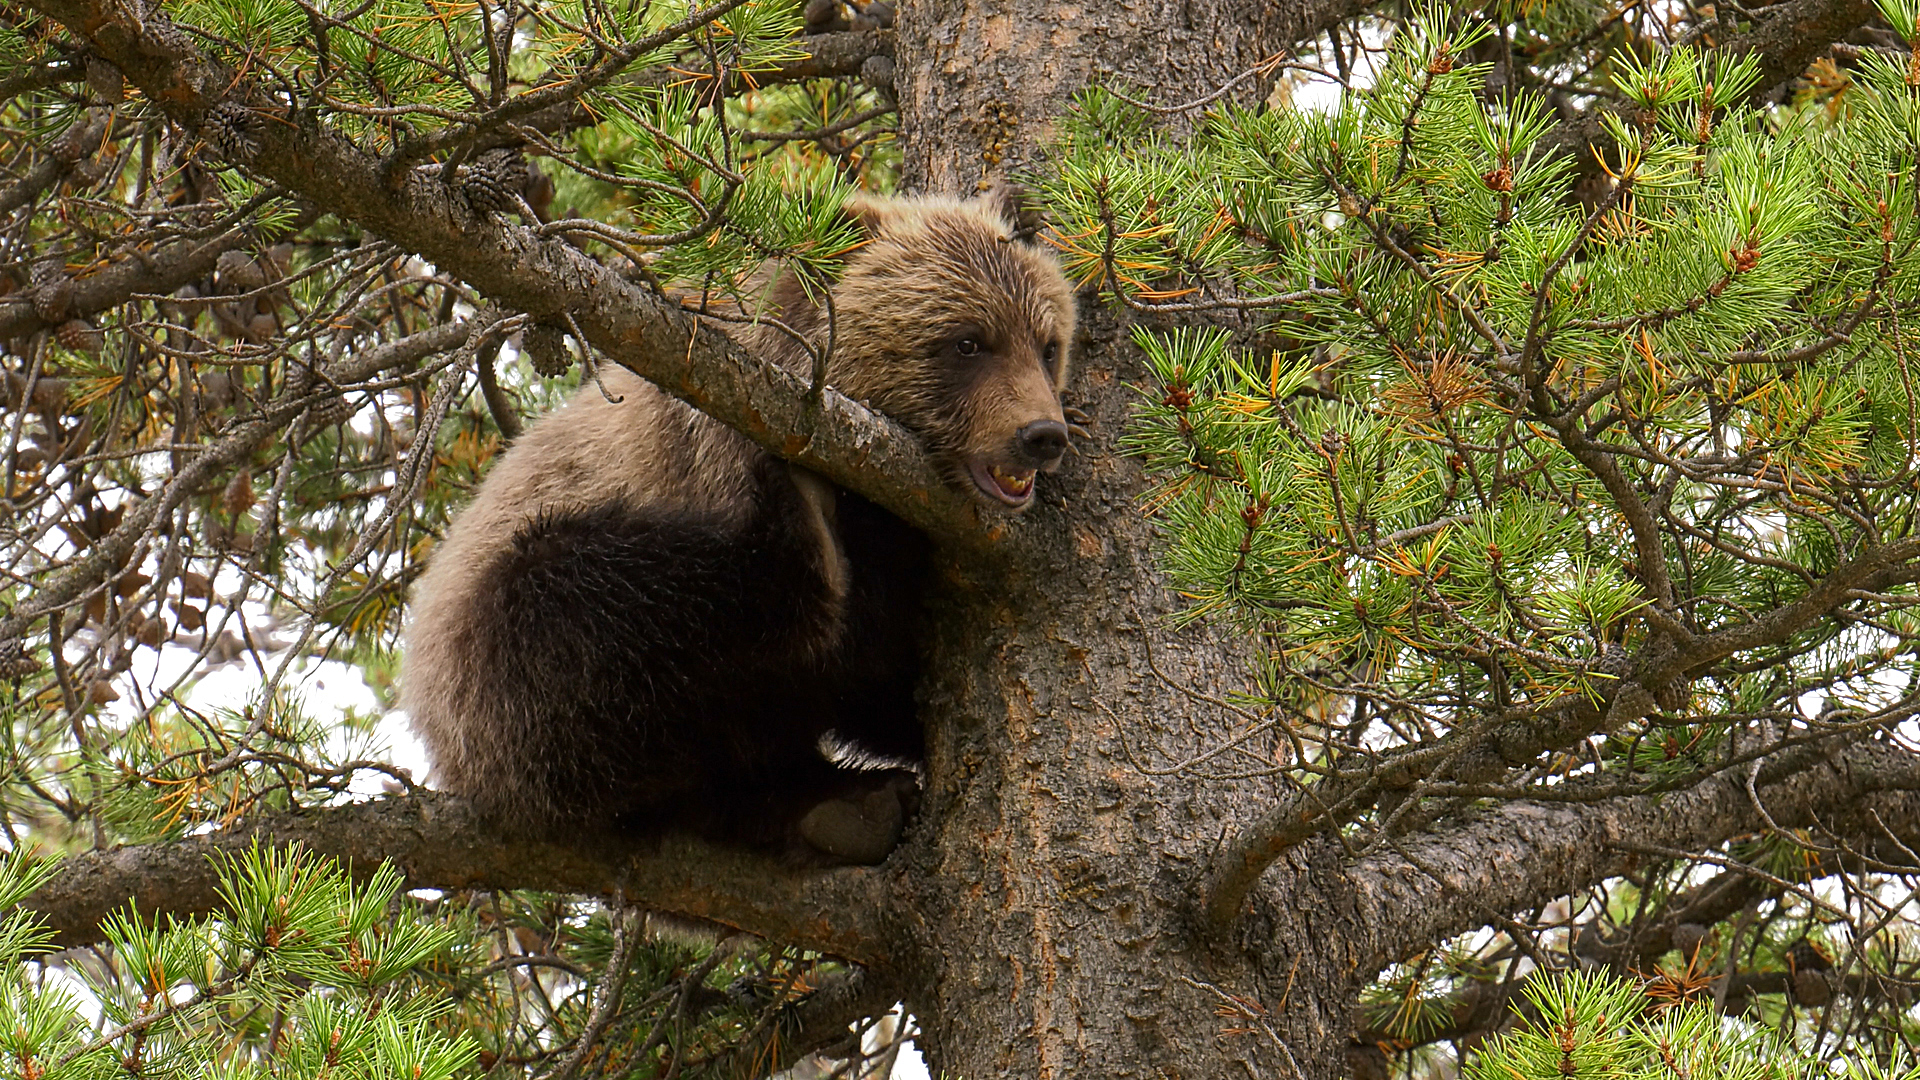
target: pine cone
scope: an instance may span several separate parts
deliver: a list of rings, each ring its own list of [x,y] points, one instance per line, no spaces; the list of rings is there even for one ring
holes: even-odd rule
[[[94,158],[86,158],[74,164],[69,173],[69,178],[75,187],[83,189],[93,186],[105,177],[113,161]]]
[[[890,57],[875,55],[867,58],[862,64],[860,71],[860,78],[871,86],[889,89],[893,87],[896,77],[896,64]]]
[[[519,197],[528,184],[529,167],[516,149],[501,148],[483,152],[468,165],[461,189],[475,211],[486,213],[505,213],[517,209]]]
[[[856,13],[851,22],[851,29],[858,31],[863,30],[892,28],[895,20],[894,5],[886,0],[875,0],[856,8]]]
[[[224,508],[230,515],[237,516],[251,509],[257,501],[249,473],[243,469],[235,474],[223,491],[222,504]]]
[[[344,395],[337,395],[315,405],[311,414],[311,421],[315,426],[324,427],[334,426],[346,422],[358,411]]]
[[[1832,958],[1824,947],[1818,943],[1808,939],[1797,943],[1788,950],[1787,958],[1791,967],[1797,971],[1829,971],[1833,966]]]
[[[226,291],[238,293],[248,292],[266,285],[267,279],[264,270],[250,254],[239,250],[229,250],[221,254],[216,263],[216,273],[219,285]]]
[[[260,147],[253,133],[254,119],[248,108],[232,102],[223,102],[212,109],[204,117],[200,133],[212,149],[224,159],[235,162],[259,154]]]
[[[102,101],[108,104],[116,104],[125,99],[125,80],[119,69],[109,62],[97,56],[86,59],[85,82]]]
[[[1799,1003],[1811,1007],[1816,1007],[1826,1004],[1832,997],[1831,983],[1824,973],[1811,970],[1800,970],[1793,974],[1793,984],[1795,997]]]
[[[543,324],[534,324],[525,330],[522,341],[522,347],[535,371],[544,377],[556,377],[564,373],[572,366],[573,356],[566,346],[564,333],[558,328]]]
[[[844,13],[841,0],[809,0],[804,9],[805,33],[816,34],[845,30],[850,24]]]
[[[98,356],[104,344],[104,334],[85,320],[75,318],[62,323],[55,329],[55,338],[62,347],[74,352],[84,353],[90,356]]]
[[[31,675],[39,669],[40,665],[38,661],[27,655],[23,642],[17,639],[0,642],[0,678],[17,679]]]
[[[1611,676],[1615,679],[1625,679],[1633,673],[1633,657],[1624,646],[1614,642],[1606,642],[1601,647],[1599,661],[1594,667],[1595,671]]]
[[[34,287],[30,298],[36,315],[45,322],[57,323],[65,320],[72,306],[73,280],[65,271],[64,263],[55,258],[36,267],[33,275]]]
[[[1702,924],[1683,921],[1674,928],[1671,939],[1673,947],[1685,957],[1691,958],[1709,934],[1709,928]]]

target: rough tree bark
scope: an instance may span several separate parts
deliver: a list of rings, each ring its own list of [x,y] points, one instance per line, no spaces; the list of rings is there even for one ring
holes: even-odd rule
[[[148,910],[199,911],[212,902],[203,852],[265,836],[356,859],[394,858],[414,884],[604,890],[851,957],[870,966],[874,982],[844,1005],[858,1011],[897,988],[920,1018],[931,1065],[952,1077],[1330,1077],[1344,1074],[1356,991],[1383,966],[1437,940],[1622,871],[1637,844],[1677,848],[1708,844],[1760,824],[1799,827],[1839,806],[1910,841],[1920,829],[1919,770],[1911,756],[1869,739],[1791,749],[1686,791],[1579,804],[1510,802],[1469,820],[1444,821],[1357,861],[1333,837],[1272,820],[1282,793],[1257,781],[1214,785],[1167,768],[1218,742],[1236,720],[1218,698],[1246,676],[1232,643],[1165,625],[1173,604],[1151,564],[1152,528],[1139,509],[1140,470],[1114,448],[1145,373],[1114,312],[1089,309],[1069,401],[1091,415],[1094,437],[1042,491],[1026,521],[984,528],[891,425],[840,399],[820,418],[798,413],[799,388],[563,244],[452,205],[433,185],[379,174],[362,150],[309,127],[260,123],[245,165],[529,313],[573,312],[605,354],[947,539],[928,622],[923,700],[932,751],[926,809],[903,847],[881,868],[783,875],[696,845],[589,854],[480,838],[460,806],[428,796],[260,822],[214,837],[81,858],[35,900],[71,942],[85,942],[103,904],[136,893]],[[1121,71],[1171,104],[1200,96],[1359,6],[1348,0],[1269,6],[1247,0],[1097,0],[1082,7],[1020,0],[927,0],[903,6],[893,45],[911,187],[964,190],[1031,157],[1072,94],[1097,74]],[[193,129],[251,85],[204,60],[156,14],[101,0],[31,0],[87,40],[177,121]],[[1209,919],[1201,890],[1221,849],[1248,832],[1286,837],[1280,858],[1219,918]],[[1592,707],[1491,726],[1473,750],[1498,766],[1595,730]],[[1901,572],[1885,561],[1839,568],[1809,599],[1825,606]],[[1656,687],[1699,657],[1650,657],[1635,676]],[[859,1016],[822,1009],[826,1027]]]
[[[1152,529],[1140,510],[1141,470],[1114,448],[1146,373],[1119,316],[1089,307],[1068,400],[1094,417],[1095,442],[1043,485],[1027,528],[987,558],[949,557],[932,612],[924,691],[933,778],[922,826],[892,864],[902,868],[894,917],[910,944],[905,971],[932,1067],[957,1077],[1133,1077],[1328,1076],[1343,1072],[1348,990],[1355,914],[1334,877],[1301,875],[1289,889],[1286,925],[1269,927],[1281,962],[1263,966],[1249,952],[1207,944],[1194,916],[1195,881],[1222,837],[1242,828],[1276,793],[1258,783],[1216,787],[1142,770],[1186,759],[1229,728],[1234,718],[1207,700],[1243,683],[1247,669],[1223,641],[1165,628],[1173,602],[1151,563]],[[894,48],[908,184],[929,190],[968,190],[1034,162],[1075,91],[1116,75],[1119,89],[1176,105],[1205,95],[1346,14],[1354,5],[1113,0],[1073,6],[1017,0],[939,0],[902,6]],[[1259,78],[1236,88],[1241,101],[1259,100],[1270,82]]]
[[[1361,0],[1303,0],[1272,5],[1235,0],[1100,0],[1085,4],[1049,4],[1011,0],[928,0],[901,6],[895,80],[908,181],[929,190],[965,191],[1035,162],[1072,95],[1096,82],[1136,95],[1148,87],[1169,106],[1208,94],[1294,47],[1310,43],[1330,25],[1367,7]],[[1236,90],[1242,103],[1260,100],[1272,85],[1273,69]]]

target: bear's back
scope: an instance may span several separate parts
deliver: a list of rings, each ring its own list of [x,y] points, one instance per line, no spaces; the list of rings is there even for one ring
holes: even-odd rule
[[[756,451],[746,439],[624,369],[603,364],[598,385],[589,380],[565,406],[532,423],[519,440],[499,457],[472,501],[455,514],[445,539],[429,553],[427,568],[414,587],[399,699],[418,733],[435,748],[438,780],[457,786],[499,747],[479,745],[469,717],[488,707],[490,673],[478,669],[472,658],[473,609],[491,578],[486,569],[511,554],[517,536],[543,515],[561,515],[616,506],[670,517],[707,521],[723,531],[745,521],[752,498],[751,468]]]

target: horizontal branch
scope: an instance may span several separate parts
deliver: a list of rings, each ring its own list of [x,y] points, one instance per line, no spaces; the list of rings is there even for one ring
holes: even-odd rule
[[[1920,833],[1920,757],[1886,741],[1863,741],[1837,748],[1829,744],[1795,748],[1762,760],[1752,798],[1747,789],[1748,768],[1729,770],[1686,790],[1581,803],[1514,801],[1442,825],[1357,862],[1348,870],[1358,906],[1372,934],[1361,977],[1448,936],[1486,925],[1491,918],[1527,910],[1624,872],[1639,856],[1623,847],[1629,843],[1696,851],[1767,827],[1795,828],[1817,824],[1868,836],[1874,816],[1905,836]]]
[[[791,82],[814,78],[855,76],[868,73],[866,61],[873,57],[893,58],[894,36],[892,30],[862,30],[810,35],[798,39],[796,43],[807,51],[806,57],[784,63],[771,72],[755,72],[748,76],[735,73],[734,80],[740,84],[766,85],[771,82]]]
[[[66,319],[91,317],[128,301],[137,294],[166,294],[212,274],[221,255],[254,242],[247,229],[235,228],[210,238],[175,241],[156,250],[120,260],[62,285],[66,295],[65,309],[55,321],[41,318],[29,293],[0,298],[0,340],[17,338],[53,327]]]
[[[551,321],[570,315],[592,345],[628,369],[736,429],[761,446],[870,499],[927,532],[962,544],[992,542],[1017,525],[947,484],[916,441],[892,422],[831,391],[814,407],[804,378],[746,354],[733,340],[569,245],[475,210],[430,167],[390,175],[376,156],[305,118],[291,117],[254,82],[205,55],[162,15],[104,0],[32,0],[30,5],[65,25],[118,68],[172,119],[198,132],[219,109],[216,143],[227,148],[234,163],[435,264],[508,307]]]
[[[1866,0],[1789,0],[1763,10],[1766,16],[1747,32],[1730,35],[1711,46],[1713,51],[1733,55],[1753,55],[1758,59],[1760,76],[1754,92],[1761,96],[1803,73],[1812,62],[1826,54],[1834,44],[1875,17],[1874,5]]]
[[[763,857],[709,847],[694,841],[671,840],[644,848],[604,840],[574,846],[503,838],[482,823],[467,803],[451,795],[424,792],[331,808],[287,812],[244,820],[218,832],[70,857],[53,880],[23,903],[46,918],[62,948],[100,941],[99,921],[131,902],[143,915],[200,915],[219,909],[215,855],[241,853],[256,844],[293,845],[347,862],[360,878],[389,860],[412,889],[523,889],[617,897],[629,903],[695,917],[872,966],[885,966],[892,953],[873,913],[882,910],[887,883],[880,871],[863,868],[811,871],[785,869]]]
[[[1621,968],[1647,967],[1679,943],[1683,927],[1711,927],[1728,918],[1751,903],[1777,895],[1778,889],[1754,876],[1728,870],[1665,901],[1655,917],[1644,925],[1634,925],[1618,940],[1606,940],[1593,933],[1584,934],[1575,947],[1582,958],[1610,963]]]
[[[1815,583],[1802,597],[1747,622],[1734,625],[1689,642],[1672,661],[1673,675],[1703,670],[1711,664],[1734,654],[1778,643],[1807,628],[1854,599],[1855,592],[1862,590],[1873,592],[1899,581],[1920,557],[1920,539],[1909,539],[1869,548],[1853,556]]]
[[[1598,704],[1576,693],[1546,707],[1474,730],[1463,729],[1432,744],[1394,749],[1370,758],[1368,770],[1329,777],[1288,796],[1221,846],[1200,886],[1203,925],[1216,935],[1229,931],[1262,873],[1288,850],[1323,831],[1352,820],[1384,792],[1406,789],[1441,772],[1462,784],[1492,780],[1510,768],[1532,764],[1542,754],[1564,749],[1601,730],[1611,731],[1646,714],[1655,706],[1654,692],[1734,654],[1782,642],[1854,600],[1861,589],[1875,590],[1905,578],[1920,555],[1920,541],[1906,540],[1869,549],[1842,563],[1798,599],[1747,622],[1679,643],[1655,638]]]
[[[16,72],[0,78],[0,102],[5,102],[21,94],[61,84],[81,81],[85,76],[85,63],[68,60],[63,60],[39,66],[24,66]]]
[[[30,166],[16,183],[0,189],[0,215],[10,214],[33,201],[48,187],[67,173],[74,165],[97,147],[108,126],[109,118],[105,110],[90,110],[83,120],[74,124],[52,145],[41,159]]]
[[[784,1011],[782,1018],[752,1038],[722,1050],[710,1074],[756,1080],[789,1068],[808,1055],[851,1040],[850,1025],[885,1013],[904,997],[904,985],[870,968],[856,968],[825,978],[806,998]]]

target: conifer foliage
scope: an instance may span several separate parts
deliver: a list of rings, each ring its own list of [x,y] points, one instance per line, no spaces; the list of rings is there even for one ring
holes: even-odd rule
[[[1127,430],[1097,434],[1141,468],[1180,622],[1226,629],[1252,645],[1242,693],[1139,724],[1189,725],[1213,746],[1185,760],[1130,759],[1130,778],[1259,797],[1262,812],[1168,874],[1194,954],[1221,957],[1275,863],[1310,842],[1349,873],[1387,858],[1451,905],[1468,879],[1478,932],[1382,946],[1349,995],[1354,1075],[1502,1077],[1914,1077],[1920,654],[1920,0],[1880,0],[1877,19],[1785,93],[1771,53],[1715,48],[1721,32],[1767,11],[1551,1],[1340,11],[1294,52],[1190,106],[1151,106],[1113,79],[1082,89],[1024,182],[1049,243],[1143,376]],[[890,1007],[919,981],[742,932],[664,933],[635,907],[567,892],[474,887],[482,871],[428,881],[282,844],[215,857],[209,896],[56,930],[29,909],[60,874],[117,847],[171,852],[243,821],[318,820],[350,798],[430,799],[385,755],[406,593],[458,507],[527,422],[621,362],[958,546],[985,531],[896,429],[828,391],[821,348],[810,371],[763,371],[714,329],[750,323],[777,261],[817,296],[861,238],[845,200],[900,183],[890,4],[588,0],[180,0],[158,5],[0,1],[0,842],[0,1067],[22,1077],[648,1077],[887,1076],[915,1026]],[[1476,823],[1527,817],[1630,857],[1567,887],[1521,889],[1497,870],[1436,865]],[[1280,1032],[1294,977],[1283,957],[1286,990],[1264,1005],[1210,986],[1231,1038]],[[1837,762],[1865,797],[1795,803],[1795,779]],[[1620,834],[1613,821],[1658,822],[1663,808],[1754,823]],[[1344,87],[1326,108],[1284,101],[1302,70]],[[341,710],[318,682],[358,677],[375,705]]]
[[[1276,739],[1278,772],[1300,793],[1242,848],[1256,875],[1262,855],[1336,823],[1363,854],[1473,800],[1536,798],[1575,805],[1687,788],[1734,769],[1756,774],[1807,742],[1866,740],[1909,754],[1920,697],[1916,516],[1920,509],[1920,369],[1911,309],[1920,290],[1920,51],[1864,54],[1844,108],[1746,108],[1758,61],[1679,48],[1614,58],[1597,184],[1569,198],[1574,160],[1549,148],[1549,106],[1527,93],[1488,99],[1488,65],[1466,62],[1494,27],[1431,7],[1391,43],[1376,82],[1325,110],[1217,107],[1180,139],[1128,98],[1092,90],[1069,118],[1047,186],[1060,245],[1076,275],[1140,316],[1134,335],[1153,372],[1126,440],[1156,483],[1145,503],[1166,525],[1165,569],[1188,600],[1183,618],[1225,620],[1262,640],[1260,681],[1216,771],[1254,770],[1249,751]],[[1646,985],[1685,1001],[1730,977],[1729,950],[1772,950],[1805,1004],[1830,1001],[1829,978],[1898,979],[1913,949],[1901,877],[1866,874],[1851,900],[1874,926],[1839,929],[1843,911],[1800,884],[1759,933],[1696,936]],[[1697,1044],[1714,1025],[1698,1016],[1629,1030],[1645,1000],[1577,981],[1570,990],[1534,988],[1535,1028],[1476,1064],[1475,1076],[1634,1075],[1654,1036]],[[1502,936],[1395,972],[1373,991],[1382,1035],[1419,1042],[1451,1027],[1492,976],[1559,965]],[[1568,901],[1584,916],[1556,940],[1577,966],[1616,957],[1650,911],[1682,909],[1700,891],[1678,852],[1647,848],[1662,870]],[[1758,862],[1797,884],[1856,854],[1835,837],[1778,835],[1737,845],[1722,867]],[[1616,1025],[1617,1040],[1581,1043],[1596,1064],[1556,1070],[1529,1042],[1577,1028],[1566,1009]],[[1879,1061],[1908,1042],[1910,1018],[1894,1010],[1859,1031]],[[1218,877],[1209,914],[1225,923],[1252,882],[1236,865]],[[1790,947],[1836,931],[1810,972],[1794,972]],[[1705,1074],[1767,1076],[1771,1050]],[[1882,13],[1904,37],[1913,29],[1912,6],[1889,0]],[[1485,734],[1506,728],[1501,762],[1481,760]],[[1814,1020],[1822,1053],[1847,1044]],[[1842,588],[1846,600],[1821,612],[1814,598]]]
[[[1141,115],[1095,92],[1073,118],[1052,194],[1065,246],[1080,274],[1144,313],[1272,308],[1259,349],[1244,349],[1229,329],[1138,330],[1155,377],[1129,441],[1159,481],[1147,502],[1168,524],[1167,568],[1193,601],[1188,616],[1237,618],[1271,636],[1274,698],[1356,696],[1355,743],[1314,735],[1300,757],[1332,768],[1341,751],[1421,744],[1499,713],[1601,698],[1657,640],[1672,639],[1655,706],[1568,767],[1672,777],[1728,755],[1757,756],[1792,726],[1877,731],[1910,717],[1917,627],[1908,590],[1869,591],[1829,618],[1796,618],[1793,601],[1844,566],[1866,577],[1913,557],[1916,387],[1903,311],[1916,285],[1915,80],[1905,60],[1870,54],[1846,119],[1728,110],[1753,83],[1753,61],[1704,60],[1684,46],[1614,76],[1629,109],[1610,115],[1605,194],[1584,205],[1564,198],[1569,161],[1541,152],[1545,107],[1524,96],[1494,109],[1473,93],[1485,71],[1456,60],[1487,28],[1434,12],[1393,50],[1379,86],[1331,111],[1216,111],[1191,142],[1173,144],[1140,127]]]

